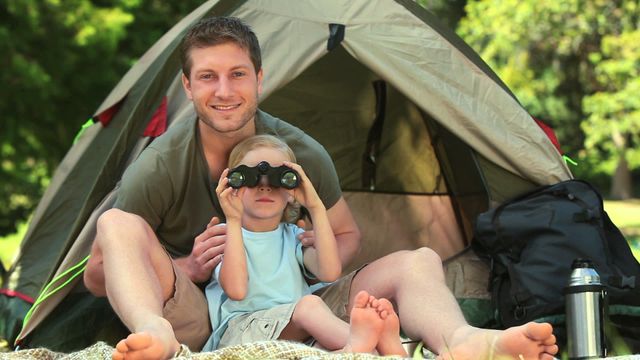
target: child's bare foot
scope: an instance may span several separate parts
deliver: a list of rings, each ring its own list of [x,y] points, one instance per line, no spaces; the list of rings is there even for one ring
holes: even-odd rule
[[[148,326],[142,331],[130,334],[128,337],[118,342],[112,355],[113,360],[157,359],[162,360],[171,358],[179,348],[179,344],[175,338],[171,325],[162,318],[156,326]]]
[[[360,291],[354,299],[354,304],[350,314],[350,332],[348,341],[343,351],[348,352],[363,352],[367,353],[372,352],[375,348],[383,327],[383,322],[375,308],[371,307],[371,303],[375,298],[371,296],[365,291]]]
[[[407,354],[401,342],[399,334],[400,330],[399,318],[395,312],[392,303],[384,298],[380,298],[373,301],[371,306],[375,307],[380,317],[383,321],[383,328],[380,335],[376,349],[380,355],[395,355],[406,356]]]
[[[454,335],[450,350],[440,355],[437,359],[453,359],[457,360],[472,359],[482,359],[551,360],[558,351],[555,337],[552,333],[551,324],[530,322],[526,324],[501,331],[480,329],[475,328],[463,329],[458,333]]]

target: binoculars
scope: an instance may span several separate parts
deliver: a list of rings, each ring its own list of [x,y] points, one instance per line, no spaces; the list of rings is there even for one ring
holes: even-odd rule
[[[231,187],[235,189],[239,188],[243,186],[250,187],[254,187],[258,185],[262,175],[266,176],[268,180],[268,184],[273,187],[283,187],[287,189],[291,189],[296,188],[299,184],[299,176],[296,171],[283,165],[276,167],[271,167],[267,161],[262,161],[254,167],[249,167],[244,164],[230,170],[227,176],[228,182]]]

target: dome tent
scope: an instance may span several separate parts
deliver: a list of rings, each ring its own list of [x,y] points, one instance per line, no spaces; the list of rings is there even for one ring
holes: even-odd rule
[[[239,16],[255,30],[262,48],[265,74],[260,108],[301,128],[324,145],[334,160],[344,193],[363,234],[362,250],[353,267],[393,251],[429,245],[446,260],[463,251],[470,242],[472,225],[478,213],[515,195],[539,185],[552,184],[572,176],[553,144],[501,81],[461,39],[439,25],[434,17],[412,1],[335,0],[319,2],[311,0],[220,0],[204,3],[158,40],[129,71],[96,111],[93,123],[66,155],[37,209],[16,260],[3,282],[6,290],[0,299],[4,336],[12,341],[16,336],[29,346],[83,346],[110,334],[86,332],[83,328],[91,315],[117,323],[111,313],[94,310],[105,308],[106,300],[90,297],[77,277],[43,301],[33,311],[18,337],[21,321],[29,307],[29,298],[36,298],[49,281],[64,282],[75,270],[74,266],[89,254],[97,217],[113,204],[122,172],[163,127],[194,116],[193,107],[184,94],[180,83],[179,42],[191,23],[210,15]],[[60,345],[60,333],[70,340]]]

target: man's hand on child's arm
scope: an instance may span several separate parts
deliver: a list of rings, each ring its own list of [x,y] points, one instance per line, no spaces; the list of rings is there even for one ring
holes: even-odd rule
[[[226,224],[220,224],[219,217],[213,217],[202,234],[198,235],[194,240],[194,244],[191,253],[185,257],[176,259],[175,262],[178,267],[187,274],[194,283],[202,283],[210,280],[213,269],[220,263],[224,250],[226,239]]]
[[[298,239],[304,247],[313,247],[315,239],[315,237],[314,232],[312,228],[307,229],[306,225],[306,221],[303,219],[299,219],[296,223],[296,225],[300,228],[305,230],[304,232],[300,233],[297,237]]]

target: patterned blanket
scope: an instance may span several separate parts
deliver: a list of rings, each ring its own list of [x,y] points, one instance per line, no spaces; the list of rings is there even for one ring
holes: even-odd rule
[[[185,346],[177,353],[175,359],[182,360],[190,359],[205,360],[232,360],[255,359],[317,360],[321,359],[338,360],[367,360],[396,358],[398,357],[382,357],[370,354],[358,353],[331,353],[297,343],[284,341],[265,341],[227,347],[213,352],[191,353]],[[0,353],[0,359],[15,360],[83,360],[87,359],[98,360],[111,360],[112,347],[100,341],[92,346],[77,352],[67,354],[54,352],[43,348],[31,349],[5,353]],[[612,360],[640,360],[640,354],[606,358]],[[425,359],[435,359],[434,355],[430,353],[423,353]]]
[[[191,353],[185,346],[177,353],[175,359],[182,360],[190,359],[207,360],[273,359],[296,359],[304,360],[327,359],[363,360],[380,359],[387,359],[392,357],[381,357],[370,354],[358,353],[330,353],[298,343],[283,341],[265,341],[227,347],[211,352]],[[103,360],[110,360],[113,348],[102,341],[80,351],[68,354],[58,353],[42,348],[24,350],[8,353],[0,353],[0,359],[23,360],[83,360],[88,359]]]

